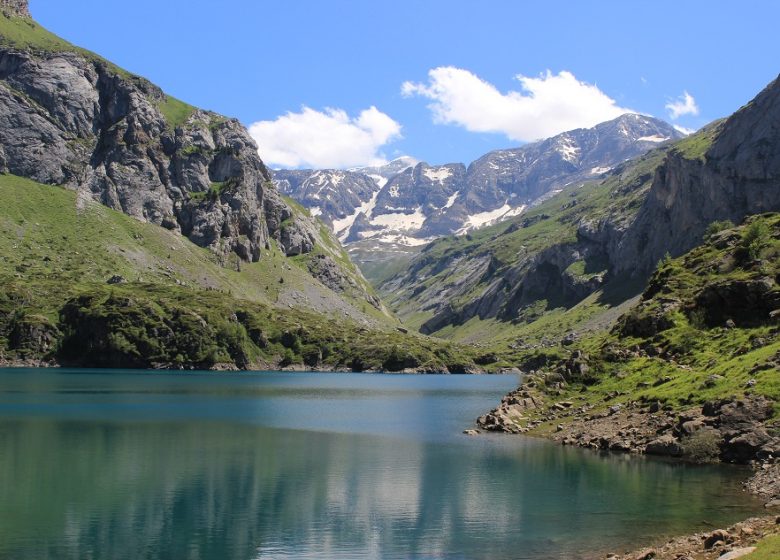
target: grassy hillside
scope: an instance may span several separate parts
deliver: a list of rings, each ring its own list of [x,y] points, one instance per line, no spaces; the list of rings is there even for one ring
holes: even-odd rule
[[[550,371],[552,378],[566,382],[551,389],[557,400],[570,400],[574,407],[589,403],[600,409],[630,401],[659,402],[674,409],[688,407],[719,399],[739,398],[749,394],[764,396],[780,403],[780,230],[780,213],[750,217],[744,225],[714,224],[704,244],[678,259],[665,259],[654,274],[638,305],[622,316],[610,331],[591,334],[566,349],[558,348],[541,349],[526,355],[527,363],[537,362],[540,375]]]
[[[222,363],[243,367],[306,364],[310,367],[468,369],[470,358],[452,345],[396,331],[391,320],[363,300],[346,300],[310,277],[303,257],[286,258],[273,243],[257,263],[231,262],[221,267],[214,254],[163,228],[143,223],[58,187],[41,185],[16,176],[4,175],[0,177],[0,251],[4,258],[0,263],[0,347],[6,359],[50,357],[64,361],[146,366],[152,365],[209,366]],[[337,245],[329,249],[345,257]]]

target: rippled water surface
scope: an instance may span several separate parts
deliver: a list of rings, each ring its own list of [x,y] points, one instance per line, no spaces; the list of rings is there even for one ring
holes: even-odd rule
[[[697,467],[563,448],[547,442],[515,436],[465,436],[460,433],[518,383],[512,376],[419,376],[354,374],[109,372],[97,370],[0,370],[0,559],[130,559],[149,558],[222,559],[348,559],[352,558],[447,559],[571,559],[640,546],[654,537],[706,528],[753,514],[758,504],[739,490],[743,471],[718,467]]]

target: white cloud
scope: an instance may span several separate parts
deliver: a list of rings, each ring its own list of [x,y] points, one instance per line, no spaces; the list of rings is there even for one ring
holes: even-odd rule
[[[675,100],[669,101],[665,106],[669,113],[670,119],[675,120],[681,116],[690,114],[695,116],[699,114],[699,108],[696,103],[694,98],[685,90],[682,95]]]
[[[429,71],[427,84],[408,82],[402,84],[401,91],[404,96],[421,96],[434,101],[429,105],[436,123],[460,125],[470,131],[501,133],[516,141],[529,141],[551,136],[575,128],[590,127],[632,111],[618,106],[615,101],[593,85],[577,80],[573,74],[563,71],[555,75],[549,71],[535,78],[518,75],[514,77],[520,82],[521,90],[502,93],[493,85],[481,79],[470,71],[453,67],[438,67]]]
[[[383,165],[387,161],[379,148],[400,137],[401,125],[373,106],[361,112],[357,118],[351,118],[344,110],[328,108],[323,113],[305,106],[297,113],[289,112],[272,121],[260,121],[249,125],[249,132],[258,144],[260,156],[271,166],[292,167],[336,168]]]
[[[695,130],[697,129],[687,128],[676,124],[672,126],[674,129],[683,134],[688,135],[692,134],[697,131]]]

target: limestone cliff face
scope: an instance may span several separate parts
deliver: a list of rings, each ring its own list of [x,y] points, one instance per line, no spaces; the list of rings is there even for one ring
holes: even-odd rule
[[[287,254],[309,253],[315,243],[318,228],[314,222],[301,216],[292,221],[293,210],[285,203],[271,183],[269,173],[257,153],[257,147],[240,122],[199,110],[167,97],[159,88],[140,78],[126,74],[98,58],[75,52],[48,52],[0,46],[0,170],[46,183],[63,185],[139,219],[181,232],[194,242],[224,256],[233,251],[245,260],[259,260],[261,249],[275,238]],[[24,4],[5,0],[2,9],[24,11]]]
[[[615,273],[630,272],[647,275],[667,251],[675,257],[699,244],[703,233],[709,224],[717,220],[731,220],[737,224],[746,216],[780,209],[780,79],[775,79],[756,98],[725,121],[714,126],[711,133],[714,138],[711,145],[701,157],[691,157],[682,150],[671,150],[664,163],[656,171],[652,186],[635,220],[626,231],[612,257]]]

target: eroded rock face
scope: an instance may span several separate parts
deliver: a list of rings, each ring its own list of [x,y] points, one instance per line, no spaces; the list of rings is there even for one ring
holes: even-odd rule
[[[0,10],[7,16],[26,17],[30,17],[29,6],[29,0],[0,0]]]
[[[676,257],[697,245],[708,225],[717,220],[729,220],[738,223],[747,215],[779,210],[780,206],[780,80],[776,79],[752,101],[718,126],[715,140],[702,158],[690,158],[671,150],[662,166],[658,168],[648,195],[634,222],[627,230],[612,258],[616,273],[648,274],[666,252]]]
[[[80,190],[84,195],[141,220],[175,230],[224,257],[232,251],[248,261],[258,260],[262,249],[272,238],[278,241],[288,255],[311,251],[316,226],[302,217],[292,221],[293,212],[277,192],[249,134],[240,123],[169,100],[162,91],[141,78],[125,75],[101,60],[74,53],[35,53],[5,48],[0,49],[0,171]],[[13,2],[5,0],[0,6],[7,10]]]

